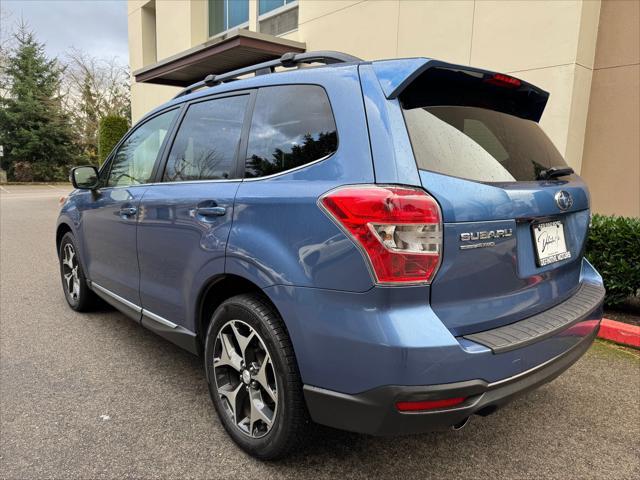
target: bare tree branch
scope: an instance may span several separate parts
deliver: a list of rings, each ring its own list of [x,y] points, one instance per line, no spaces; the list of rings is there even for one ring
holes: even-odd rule
[[[67,54],[65,60],[65,70],[63,78],[63,91],[65,108],[70,114],[83,152],[91,162],[97,163],[98,157],[97,147],[99,120],[108,115],[116,115],[130,118],[130,78],[128,68],[118,63],[116,59],[103,59],[94,57],[76,48],[72,48]]]

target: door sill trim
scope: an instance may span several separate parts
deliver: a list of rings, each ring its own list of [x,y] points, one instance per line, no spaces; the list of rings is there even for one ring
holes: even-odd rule
[[[91,288],[95,288],[104,294],[121,303],[131,309],[137,313],[141,313],[143,310],[141,307],[129,301],[109,290],[105,288],[94,282],[91,282]]]
[[[182,348],[196,355],[200,355],[202,349],[195,333],[145,309],[129,301],[94,282],[87,281],[88,285],[101,297],[116,308],[140,323],[144,327],[161,336]]]
[[[154,321],[174,329],[178,327],[178,325],[158,315],[135,304],[94,282],[90,282],[90,286],[96,289],[121,303],[136,312],[141,314]]]
[[[164,318],[145,309],[142,309],[142,314],[148,318],[156,322],[157,322],[174,329],[178,327],[178,325]]]

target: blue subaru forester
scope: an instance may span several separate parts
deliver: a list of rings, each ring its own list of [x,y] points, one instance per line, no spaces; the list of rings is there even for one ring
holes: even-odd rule
[[[128,132],[101,167],[76,167],[70,175],[75,189],[62,206],[56,236],[65,297],[73,310],[88,310],[98,296],[164,338],[203,357],[211,397],[224,427],[236,443],[255,457],[270,459],[283,456],[302,441],[311,422],[373,435],[404,434],[463,426],[471,415],[487,415],[524,392],[554,379],[588,350],[600,326],[604,290],[601,278],[583,255],[590,218],[588,190],[538,126],[549,94],[529,83],[504,74],[422,58],[367,62],[335,51],[296,54],[220,75],[209,75],[142,119]]]

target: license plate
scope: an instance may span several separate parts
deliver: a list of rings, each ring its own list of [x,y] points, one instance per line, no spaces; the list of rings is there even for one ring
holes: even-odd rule
[[[570,258],[571,258],[571,253],[567,248],[565,240],[564,227],[562,221],[558,220],[533,225],[533,236],[537,254],[538,266],[544,266]]]

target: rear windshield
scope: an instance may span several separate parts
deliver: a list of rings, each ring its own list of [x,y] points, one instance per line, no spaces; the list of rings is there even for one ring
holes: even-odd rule
[[[540,172],[551,167],[565,166],[566,162],[536,122],[496,111],[481,108],[458,106],[436,106],[434,107],[416,108],[404,110],[405,119],[419,169],[427,170],[472,180],[488,182],[535,181]]]

